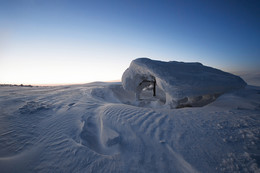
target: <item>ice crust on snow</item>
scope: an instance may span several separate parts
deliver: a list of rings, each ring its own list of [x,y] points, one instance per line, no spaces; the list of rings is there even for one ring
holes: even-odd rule
[[[229,91],[243,88],[247,85],[245,81],[238,76],[210,67],[202,65],[201,63],[189,63],[173,61],[167,62],[153,60],[146,58],[139,58],[132,61],[128,69],[123,73],[122,80],[122,84],[124,89],[133,93],[136,95],[136,102],[142,103],[147,102],[159,105],[164,105],[167,107],[174,108],[192,106],[203,106],[215,100],[220,95]],[[155,97],[152,92],[155,84]]]

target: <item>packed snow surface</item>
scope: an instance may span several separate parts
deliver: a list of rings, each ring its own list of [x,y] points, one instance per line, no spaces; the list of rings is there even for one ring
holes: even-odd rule
[[[210,104],[202,107],[175,109],[148,108],[135,106],[123,103],[132,99],[132,95],[125,91],[120,83],[93,83],[82,85],[47,87],[16,87],[4,86],[0,87],[0,173],[21,172],[102,172],[110,173],[125,172],[164,172],[182,172],[186,173],[203,172],[207,173],[222,172],[259,172],[260,156],[260,87],[248,86],[242,89],[223,94]]]
[[[152,88],[152,83],[155,83],[156,91],[156,95],[153,99],[158,101],[160,105],[164,105],[171,108],[190,106],[202,106],[215,100],[215,98],[222,94],[233,90],[242,88],[246,86],[246,83],[239,77],[229,73],[213,68],[205,66],[200,63],[188,63],[172,61],[169,62],[157,61],[146,58],[139,58],[132,61],[129,68],[124,73],[122,77],[122,84],[125,90],[131,91],[136,94],[137,101],[144,98],[146,101],[149,94],[149,87]],[[151,91],[149,95],[152,95]]]

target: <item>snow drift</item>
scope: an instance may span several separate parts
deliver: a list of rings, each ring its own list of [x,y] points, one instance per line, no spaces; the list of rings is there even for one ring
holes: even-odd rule
[[[202,65],[201,63],[187,63],[174,61],[166,62],[153,60],[146,58],[139,58],[132,61],[129,68],[124,73],[122,77],[122,84],[124,89],[136,95],[135,103],[142,105],[153,104],[160,105],[164,105],[165,107],[176,108],[192,106],[203,106],[215,100],[220,95],[229,91],[243,88],[247,85],[245,81],[238,76],[210,67]]]
[[[214,102],[203,107],[178,109],[161,109],[138,107],[123,103],[117,100],[119,98],[125,102],[131,98],[122,87],[121,83],[105,83],[97,82],[92,84],[50,87],[14,87],[6,86],[0,87],[0,173],[7,173],[15,172],[24,173],[44,172],[109,173],[194,173],[198,172],[205,173],[217,173],[224,172],[259,173],[260,159],[260,87],[247,86],[243,89],[221,95]]]

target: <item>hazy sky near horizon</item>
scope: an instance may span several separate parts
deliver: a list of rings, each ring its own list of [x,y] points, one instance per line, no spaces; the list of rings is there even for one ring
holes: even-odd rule
[[[179,61],[198,62],[228,71],[234,71],[257,70],[260,65],[260,0],[218,0],[214,1],[200,0],[181,0],[177,1],[169,0],[42,0],[0,0],[0,83],[29,84],[84,83],[94,81],[106,81],[120,79],[124,71],[133,59],[140,57],[170,61]]]

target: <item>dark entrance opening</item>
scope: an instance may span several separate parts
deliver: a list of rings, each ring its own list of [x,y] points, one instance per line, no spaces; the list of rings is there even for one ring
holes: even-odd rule
[[[137,99],[144,99],[151,98],[156,96],[156,81],[154,80],[146,80],[146,79],[142,81],[139,85],[137,89]]]

